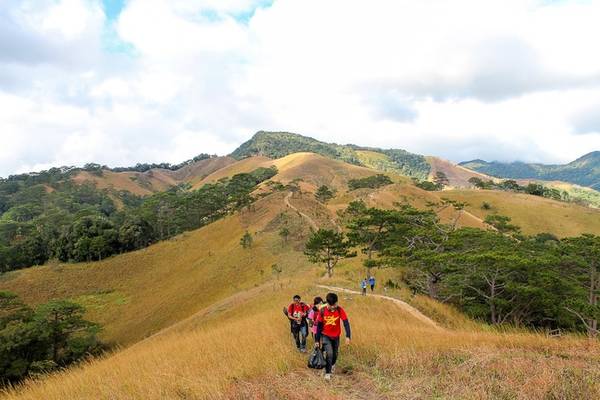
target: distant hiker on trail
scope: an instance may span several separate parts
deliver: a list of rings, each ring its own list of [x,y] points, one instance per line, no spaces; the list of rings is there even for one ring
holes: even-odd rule
[[[317,326],[316,319],[320,309],[324,306],[323,301],[321,297],[318,296],[313,299],[313,304],[308,314],[308,322],[310,330],[311,336],[314,338],[317,332]]]
[[[369,278],[369,283],[371,290],[372,293],[374,290],[375,285],[376,281],[375,282],[375,277],[371,275]]]
[[[309,308],[305,303],[301,302],[301,298],[298,294],[293,297],[293,302],[288,307],[287,314],[291,324],[291,331],[294,337],[297,349],[302,352],[306,352],[306,338],[308,334],[308,325],[306,320]]]
[[[343,323],[346,337],[346,344],[350,344],[351,338],[351,331],[349,322],[345,311],[337,304],[338,300],[338,296],[334,293],[328,293],[326,297],[326,306],[319,311],[317,318],[316,346],[320,347],[326,354],[325,380],[330,380],[337,360],[342,323]]]
[[[366,295],[367,289],[367,278],[363,279],[360,285],[362,290],[362,294],[363,296]]]

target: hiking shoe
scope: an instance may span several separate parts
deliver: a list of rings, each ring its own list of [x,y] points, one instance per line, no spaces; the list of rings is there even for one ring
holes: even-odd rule
[[[301,348],[300,351],[302,353],[306,353],[307,352],[306,348]]]
[[[327,373],[324,375],[324,379],[327,381],[330,381],[332,377],[332,374],[331,373]]]

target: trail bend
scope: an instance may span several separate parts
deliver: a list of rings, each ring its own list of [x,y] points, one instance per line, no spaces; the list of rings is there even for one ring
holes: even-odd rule
[[[436,322],[422,313],[414,307],[403,301],[393,297],[377,294],[369,294],[368,296],[382,299],[393,302],[395,304],[411,315],[419,320],[425,324],[438,330],[444,330],[444,328],[440,327]],[[344,288],[324,285],[316,285],[317,287],[329,290],[360,295],[362,294],[358,291],[352,290]]]

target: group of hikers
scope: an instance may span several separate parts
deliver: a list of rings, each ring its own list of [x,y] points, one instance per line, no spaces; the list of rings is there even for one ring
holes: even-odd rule
[[[291,304],[284,311],[290,321],[291,329],[297,349],[302,353],[306,353],[306,344],[309,334],[313,338],[315,347],[322,351],[325,357],[325,379],[330,381],[337,360],[341,333],[341,325],[345,328],[346,344],[350,344],[351,338],[351,330],[347,315],[343,308],[338,305],[338,296],[334,293],[328,293],[324,302],[321,297],[315,297],[311,306],[301,301],[300,295],[295,295]]]
[[[376,280],[375,282],[375,277],[371,275],[371,276],[362,280],[360,286],[362,290],[362,295],[366,295],[367,293],[367,287],[370,286],[372,292],[374,291]]]

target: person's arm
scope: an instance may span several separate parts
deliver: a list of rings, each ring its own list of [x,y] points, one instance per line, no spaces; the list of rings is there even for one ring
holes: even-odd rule
[[[346,337],[347,341],[351,339],[351,330],[349,321],[347,315],[344,310],[340,308],[340,317],[343,323]]]
[[[321,311],[316,314],[315,322],[317,326],[315,337],[315,344],[320,347],[320,343],[322,334],[323,325],[323,321],[321,317]]]
[[[297,320],[296,319],[293,315],[293,305],[289,305],[291,306],[288,306],[288,318],[293,321]]]
[[[344,319],[343,322],[345,333],[347,339],[351,339],[351,331],[350,324],[348,319]]]

